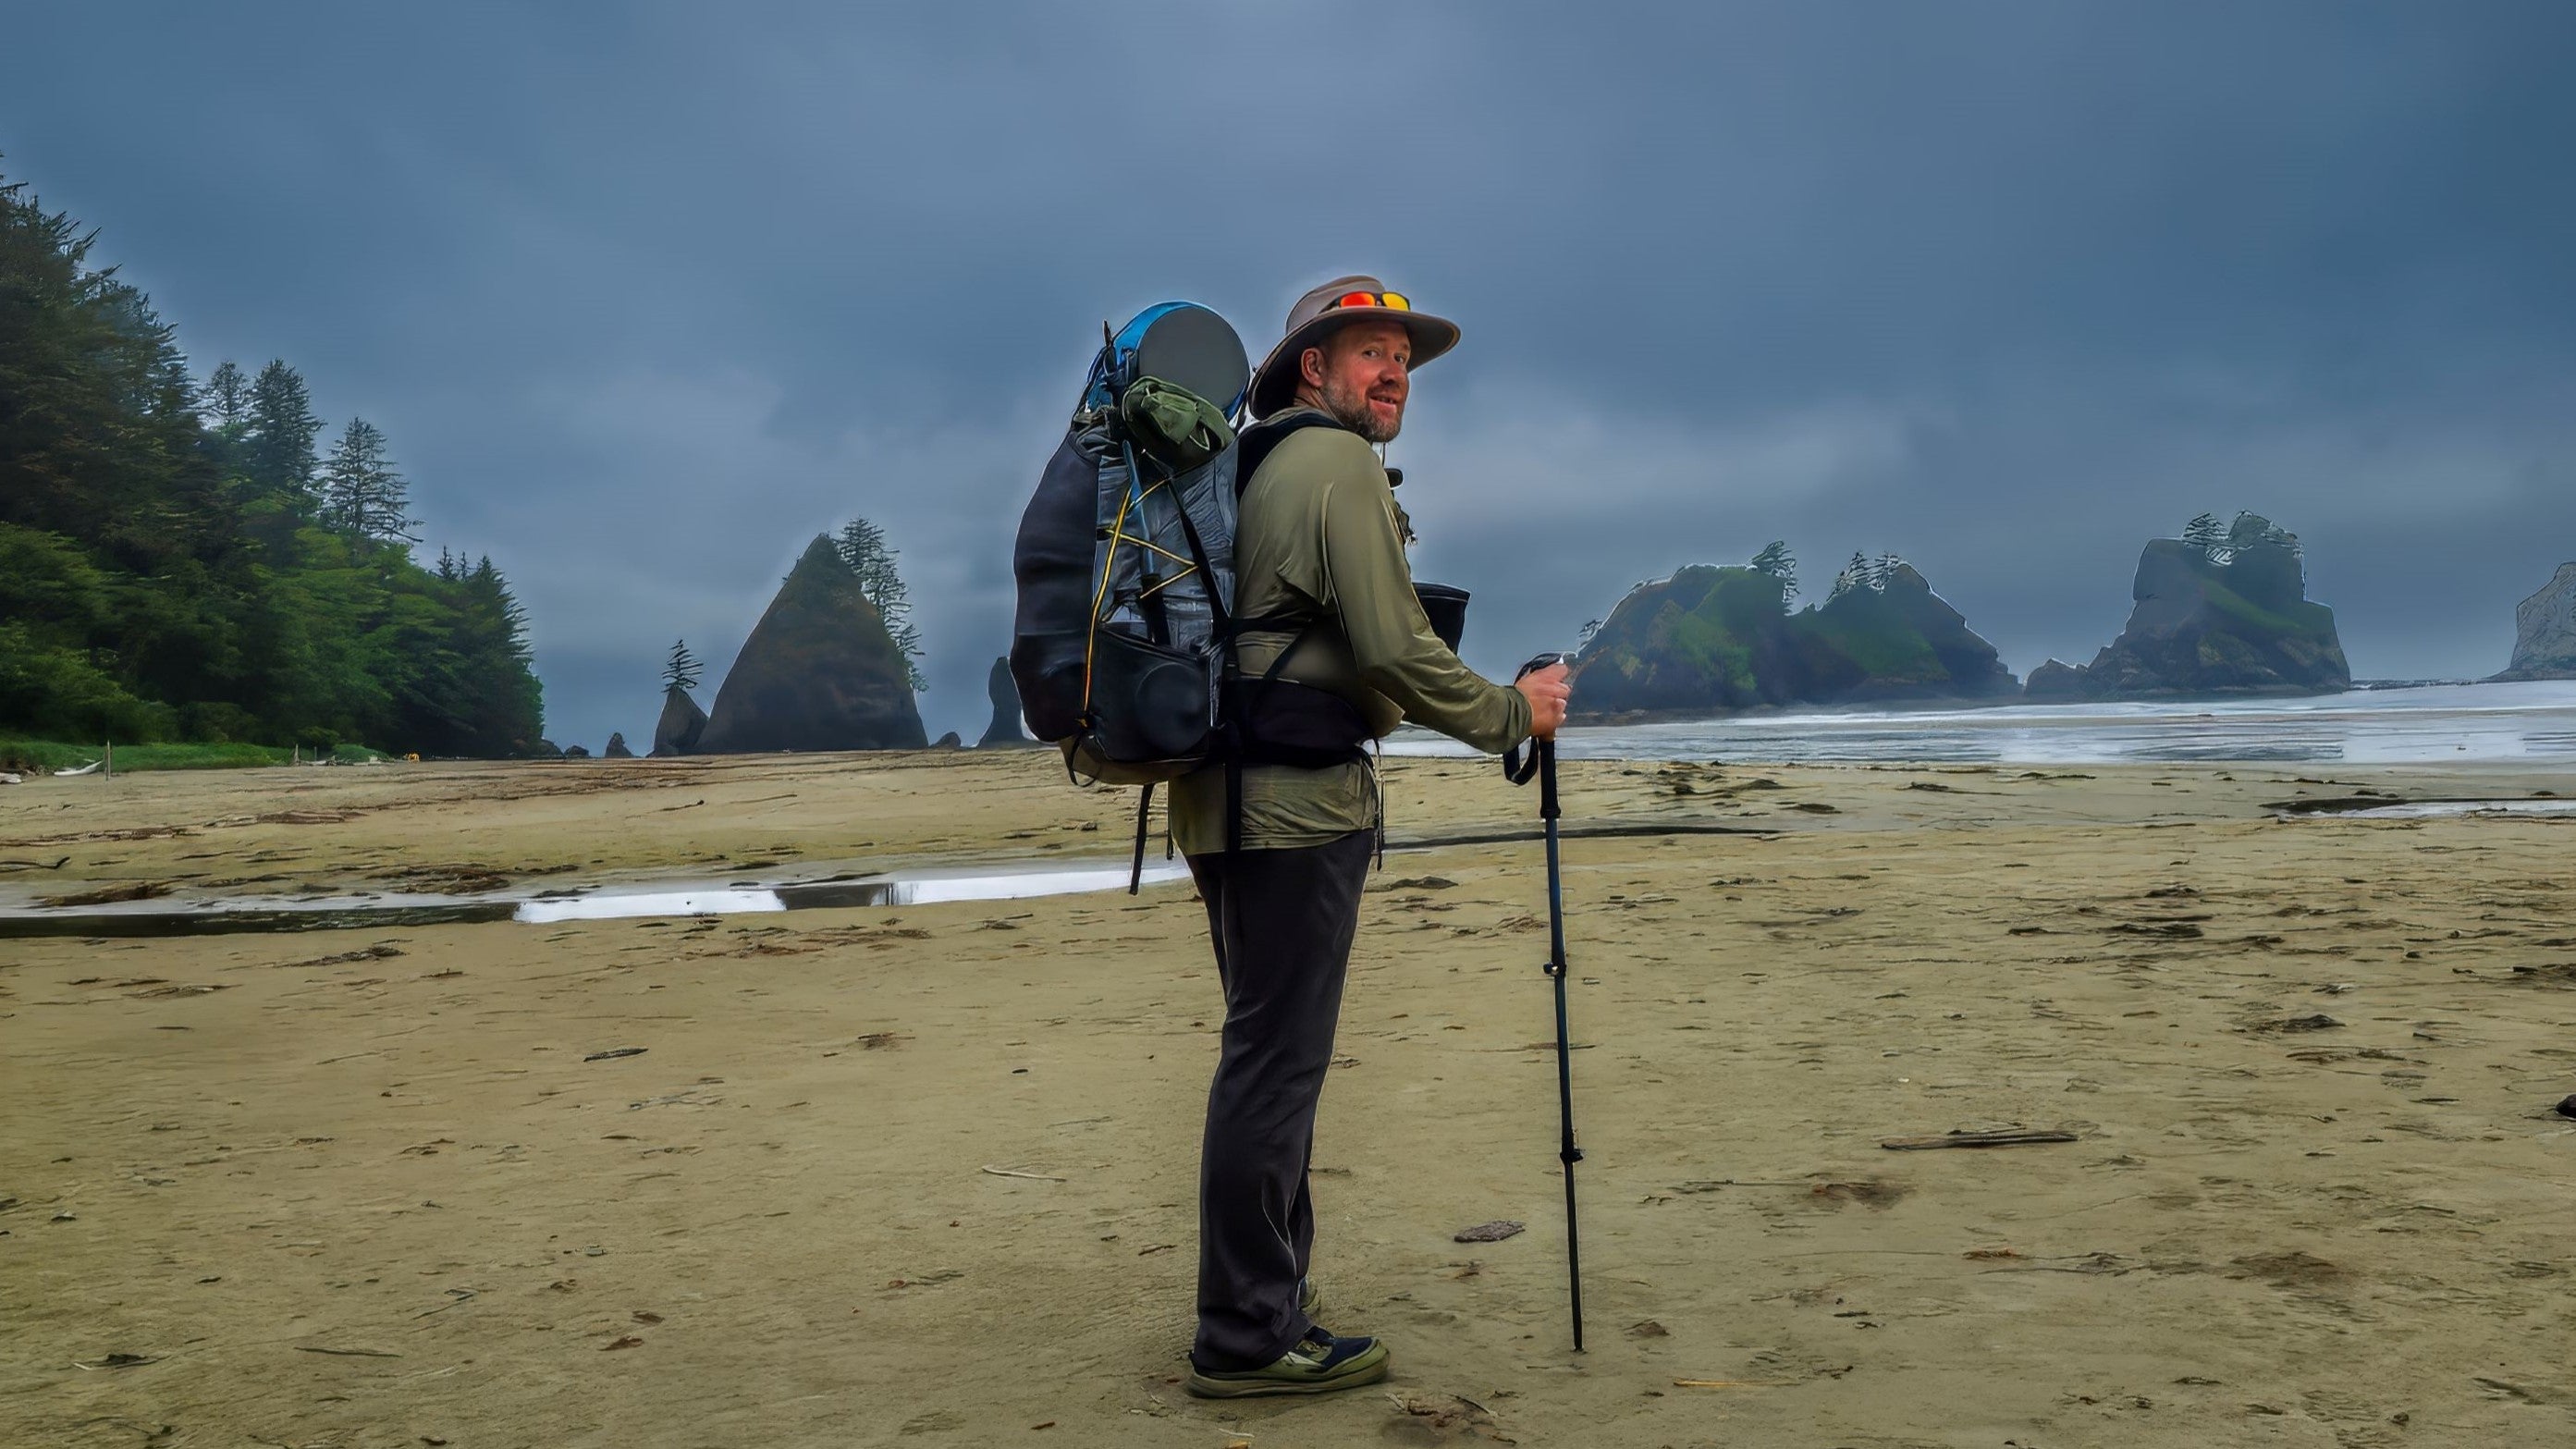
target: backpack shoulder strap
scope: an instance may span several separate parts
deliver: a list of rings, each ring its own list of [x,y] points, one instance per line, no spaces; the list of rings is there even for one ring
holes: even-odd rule
[[[1288,437],[1299,431],[1319,427],[1349,430],[1334,418],[1316,409],[1300,407],[1244,428],[1239,434],[1235,488],[1239,498],[1272,450]]]

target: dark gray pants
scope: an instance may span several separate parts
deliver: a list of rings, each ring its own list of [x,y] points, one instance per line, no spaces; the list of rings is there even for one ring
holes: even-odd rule
[[[1193,855],[1188,862],[1205,904],[1226,1004],[1220,1061],[1210,1089],[1201,1167],[1198,1328],[1191,1360],[1205,1371],[1239,1371],[1267,1365],[1296,1344],[1311,1325],[1298,1306],[1299,1286],[1308,1269],[1315,1224],[1307,1173],[1317,1105],[1327,1071],[1373,836],[1364,831],[1318,847]]]

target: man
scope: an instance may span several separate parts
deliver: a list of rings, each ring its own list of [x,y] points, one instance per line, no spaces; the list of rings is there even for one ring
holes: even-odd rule
[[[1204,899],[1228,1012],[1203,1137],[1198,1325],[1188,1389],[1203,1398],[1326,1392],[1383,1379],[1388,1351],[1373,1338],[1334,1335],[1313,1323],[1319,1298],[1306,1284],[1315,1221],[1307,1173],[1316,1108],[1328,1066],[1365,871],[1381,826],[1375,778],[1360,745],[1409,720],[1493,753],[1562,724],[1569,690],[1562,665],[1502,687],[1478,677],[1435,635],[1413,588],[1390,477],[1373,448],[1400,432],[1413,369],[1451,348],[1459,331],[1369,276],[1347,276],[1308,292],[1290,311],[1285,336],[1253,376],[1242,448],[1243,483],[1234,549],[1237,617],[1260,622],[1237,646],[1240,674],[1304,699],[1306,724],[1348,719],[1343,758],[1320,767],[1270,763],[1211,766],[1175,782],[1170,803],[1174,835]]]

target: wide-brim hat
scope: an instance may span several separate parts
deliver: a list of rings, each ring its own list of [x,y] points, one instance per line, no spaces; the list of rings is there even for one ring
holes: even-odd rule
[[[1258,419],[1290,406],[1301,379],[1299,365],[1301,354],[1340,328],[1361,321],[1392,321],[1408,329],[1412,346],[1409,368],[1417,368],[1456,346],[1461,330],[1451,321],[1413,309],[1407,295],[1389,291],[1377,277],[1354,274],[1336,279],[1305,292],[1289,312],[1284,336],[1254,372],[1246,405],[1250,417]]]

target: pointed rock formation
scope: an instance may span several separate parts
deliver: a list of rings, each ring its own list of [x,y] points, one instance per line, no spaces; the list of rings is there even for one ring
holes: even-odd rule
[[[667,689],[665,704],[656,726],[650,754],[657,758],[687,754],[695,751],[708,722],[708,717],[686,690],[675,686]]]
[[[1023,729],[1021,704],[1007,656],[996,659],[988,677],[988,692],[993,711],[991,720],[977,743],[977,749],[1034,747],[1039,743],[1028,738]]]
[[[619,759],[630,759],[634,757],[621,732],[613,732],[602,752],[602,758]]]
[[[2067,702],[2081,700],[2084,696],[2084,671],[2078,667],[2069,665],[2052,657],[2031,672],[2024,685],[2025,699],[2041,702]]]
[[[1621,601],[1575,662],[1573,709],[1588,717],[1621,714],[1709,714],[1771,705],[1994,698],[2018,693],[2019,685],[1988,642],[1977,636],[1914,568],[1900,562],[1886,569],[1883,587],[1859,586],[1793,614],[1786,611],[1786,586],[1779,577],[1748,567],[1687,566],[1668,579],[1640,585]]]
[[[2305,599],[2303,562],[2296,540],[2257,515],[2240,513],[2226,540],[2203,544],[2174,539],[2151,539],[2142,552],[2133,584],[2134,608],[2121,635],[2082,668],[2033,672],[2040,698],[2132,699],[2341,692],[2350,687],[2350,674],[2329,607]]]
[[[818,535],[795,565],[728,672],[695,753],[921,749],[927,744],[904,659],[875,608],[829,538]]]
[[[2495,682],[2576,678],[2576,562],[2562,563],[2551,580],[2517,607],[2517,640],[2507,669],[2491,677]]]

